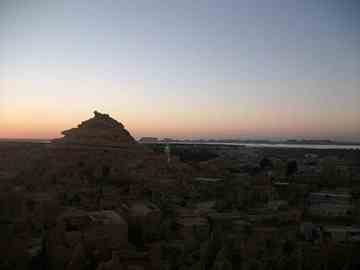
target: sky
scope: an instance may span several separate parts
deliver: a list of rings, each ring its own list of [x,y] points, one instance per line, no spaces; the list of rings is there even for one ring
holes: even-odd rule
[[[58,138],[62,130],[70,128],[91,117],[94,110],[107,113],[123,123],[135,137],[150,136],[180,138],[239,138],[272,139],[286,138],[329,139],[360,141],[360,1],[317,0],[229,1],[187,1],[145,1],[24,0],[0,0],[0,138]]]

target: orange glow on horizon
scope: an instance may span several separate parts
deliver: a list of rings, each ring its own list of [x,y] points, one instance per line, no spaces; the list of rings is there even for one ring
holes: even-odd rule
[[[81,81],[68,81],[64,82],[55,80],[34,81],[30,80],[1,80],[0,89],[6,89],[1,95],[8,99],[0,102],[0,138],[41,138],[48,139],[61,137],[61,131],[75,127],[83,121],[92,117],[92,113],[95,109],[109,114],[118,121],[122,122],[132,135],[137,138],[147,136],[181,138],[286,138],[317,138],[348,137],[359,138],[360,129],[356,115],[356,111],[347,110],[326,112],[310,110],[302,104],[294,103],[257,102],[245,97],[242,103],[229,105],[220,100],[219,102],[205,98],[181,96],[173,94],[152,100],[146,100],[142,94],[146,86],[138,82],[129,82],[123,86],[113,82],[89,81],[85,84]],[[98,90],[104,87],[114,94],[110,102],[100,99]],[[80,89],[85,95],[63,96],[57,93],[62,93],[64,89]],[[23,94],[13,96],[11,89]],[[47,89],[51,89],[53,94],[49,94]]]

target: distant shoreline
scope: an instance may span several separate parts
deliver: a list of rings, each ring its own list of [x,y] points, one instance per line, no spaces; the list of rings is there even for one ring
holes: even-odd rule
[[[247,144],[280,144],[303,145],[356,145],[360,146],[360,141],[337,141],[326,139],[310,140],[312,139],[286,139],[282,140],[254,139],[177,139],[167,138],[159,139],[155,137],[144,137],[139,140],[140,142],[157,143],[155,142],[163,143],[192,143],[196,144],[211,143],[224,143]]]
[[[360,142],[346,142],[324,141],[318,141],[320,143],[315,143],[317,141],[312,141],[313,143],[310,143],[310,141],[296,141],[296,143],[291,141],[263,141],[243,140],[245,141],[237,140],[224,140],[226,141],[218,140],[168,140],[150,141],[146,142],[144,141],[138,140],[139,143],[146,144],[157,144],[198,145],[208,145],[231,146],[258,147],[286,148],[293,148],[316,149],[335,149],[356,150],[360,150]],[[34,143],[47,144],[52,141],[48,139],[0,139],[0,143]]]
[[[324,150],[328,149],[351,150],[360,150],[360,144],[307,144],[273,143],[238,143],[216,142],[186,142],[182,141],[174,142],[168,142],[161,141],[157,142],[139,142],[145,144],[165,144],[188,145],[205,145],[232,146],[255,147],[262,148],[260,147],[271,148],[288,148],[319,149],[324,149]]]
[[[276,145],[345,145],[360,146],[360,142],[343,142],[327,140],[285,140],[281,141],[281,140],[277,141],[263,140],[169,140],[163,139],[165,140],[151,141],[147,142],[150,143],[181,143],[204,144],[262,144],[271,145],[269,144]],[[141,139],[138,141],[142,142]]]

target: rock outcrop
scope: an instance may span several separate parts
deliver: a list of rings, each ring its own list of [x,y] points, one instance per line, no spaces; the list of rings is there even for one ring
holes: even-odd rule
[[[112,118],[107,114],[103,114],[96,111],[94,113],[94,117],[83,122],[76,128],[69,129],[62,132],[64,136],[63,138],[53,140],[54,143],[60,143],[71,144],[107,146],[119,146],[131,144],[135,144],[136,142],[134,139],[121,123]]]
[[[135,198],[142,197],[144,192],[157,194],[164,193],[170,194],[170,190],[175,189],[177,193],[182,182],[190,172],[190,168],[175,157],[168,163],[165,155],[154,152],[142,144],[138,143],[124,127],[121,123],[107,115],[94,111],[95,116],[81,123],[77,127],[63,132],[63,138],[53,140],[46,148],[42,156],[37,163],[19,177],[18,182],[25,183],[28,189],[45,192],[56,189],[61,199],[66,205],[79,206],[94,210],[103,208],[110,209],[118,205],[123,196]],[[109,186],[115,186],[123,191],[122,197],[114,187],[109,188]]]

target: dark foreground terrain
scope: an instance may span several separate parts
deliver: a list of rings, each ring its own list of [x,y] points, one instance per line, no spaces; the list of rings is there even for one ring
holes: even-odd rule
[[[319,150],[280,148],[258,148],[206,145],[172,145],[165,151],[165,144],[139,145],[121,124],[107,115],[96,112],[94,117],[63,133],[64,137],[49,144],[16,142],[0,142],[0,269],[102,269],[167,269],[171,270],[199,269],[360,269],[360,150]]]

